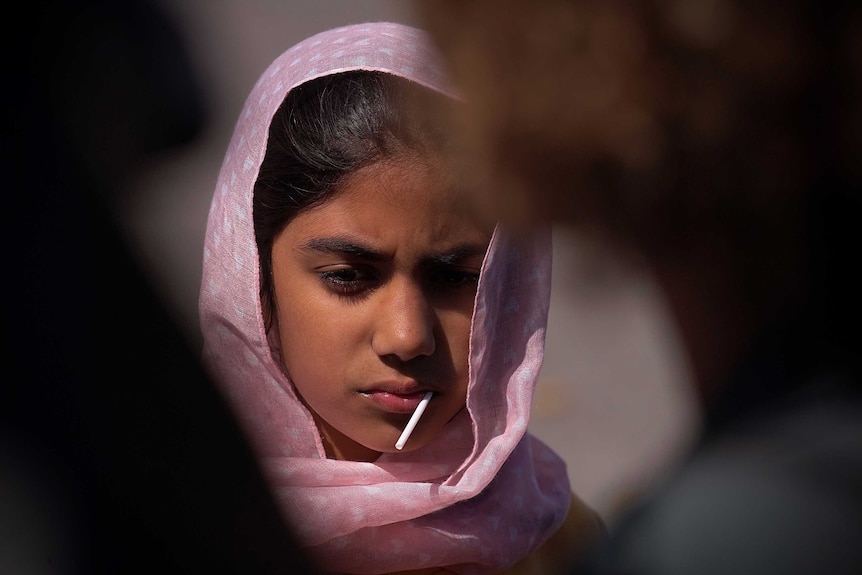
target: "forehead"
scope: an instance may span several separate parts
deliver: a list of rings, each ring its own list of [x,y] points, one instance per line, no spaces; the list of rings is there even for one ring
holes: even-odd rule
[[[302,212],[287,225],[284,232],[300,241],[323,235],[350,235],[371,245],[391,243],[399,244],[403,247],[458,242],[487,243],[493,228],[475,214],[444,168],[444,164],[432,158],[409,156],[375,163],[359,170],[344,180],[326,201]]]

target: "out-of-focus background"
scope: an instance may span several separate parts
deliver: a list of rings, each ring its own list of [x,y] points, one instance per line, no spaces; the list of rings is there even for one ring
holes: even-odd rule
[[[661,299],[648,275],[634,265],[609,265],[603,256],[585,248],[574,234],[562,228],[555,233],[555,264],[546,358],[534,405],[532,431],[566,459],[574,491],[607,518],[612,518],[617,507],[631,494],[657,478],[688,446],[701,421],[688,388],[688,374]],[[248,91],[269,63],[284,50],[313,33],[344,24],[386,20],[422,26],[408,0],[162,0],[165,7],[183,31],[206,93],[210,119],[203,136],[193,145],[161,159],[141,177],[121,208],[145,263],[190,340],[198,347],[197,302],[204,232],[211,194],[233,127]]]

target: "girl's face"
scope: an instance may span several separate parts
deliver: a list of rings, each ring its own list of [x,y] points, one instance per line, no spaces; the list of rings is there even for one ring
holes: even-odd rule
[[[331,199],[296,216],[275,239],[272,250],[274,298],[284,363],[294,385],[315,418],[330,457],[371,462],[382,452],[394,452],[396,442],[425,391],[435,394],[403,450],[408,452],[427,443],[465,404],[468,376],[469,334],[479,272],[492,231],[470,217],[461,205],[459,196],[445,182],[438,165],[412,158],[369,165],[351,176]]]

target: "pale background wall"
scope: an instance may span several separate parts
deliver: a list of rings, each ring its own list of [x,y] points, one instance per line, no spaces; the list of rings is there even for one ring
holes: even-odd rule
[[[532,430],[566,458],[574,490],[609,519],[629,490],[643,487],[681,454],[700,422],[687,389],[687,373],[661,302],[648,277],[634,269],[597,270],[571,233],[561,230],[555,236],[555,266],[546,360],[536,398]],[[196,310],[203,239],[207,211],[222,157],[244,100],[258,76],[278,54],[304,37],[334,26],[365,21],[389,20],[422,26],[407,0],[165,0],[165,5],[185,31],[191,52],[209,96],[210,122],[203,136],[191,147],[161,160],[138,183],[125,208],[129,229],[139,244],[141,253],[190,339],[198,346]]]

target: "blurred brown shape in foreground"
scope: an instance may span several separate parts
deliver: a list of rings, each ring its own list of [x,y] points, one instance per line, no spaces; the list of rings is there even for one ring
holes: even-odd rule
[[[417,3],[427,27],[439,42],[468,104],[455,125],[465,139],[455,166],[470,178],[481,208],[520,226],[544,219],[569,228],[620,257],[634,257],[646,263],[664,292],[686,353],[705,414],[704,431],[689,458],[612,526],[612,541],[582,573],[855,573],[862,569],[862,512],[858,505],[862,489],[862,349],[859,332],[861,283],[857,272],[862,171],[862,11],[857,3],[825,1],[608,1],[421,0]]]
[[[644,257],[672,283],[678,274],[697,275],[713,297],[733,300],[709,305],[739,307],[734,331],[752,331],[789,299],[805,297],[821,253],[812,253],[813,216],[832,218],[826,211],[856,210],[862,158],[862,101],[858,97],[862,66],[862,29],[859,12],[851,3],[680,1],[616,2],[549,0],[538,5],[507,0],[418,2],[423,18],[449,58],[453,74],[469,102],[458,125],[468,150],[459,157],[464,173],[472,176],[484,209],[518,223],[545,218]],[[831,246],[848,245],[839,238]],[[829,272],[845,273],[832,265]]]

